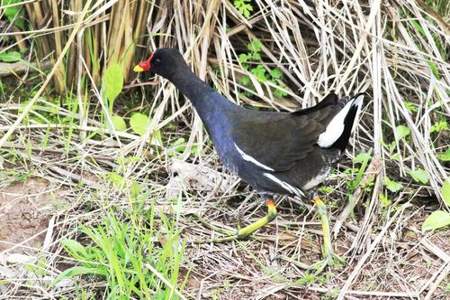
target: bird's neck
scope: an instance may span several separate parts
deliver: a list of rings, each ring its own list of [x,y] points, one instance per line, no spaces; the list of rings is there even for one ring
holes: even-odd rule
[[[231,109],[231,110],[239,107],[219,94],[212,88],[199,78],[187,67],[186,68],[175,73],[169,80],[189,99],[204,122],[208,124],[207,120],[214,118],[215,112],[223,113],[223,110]]]

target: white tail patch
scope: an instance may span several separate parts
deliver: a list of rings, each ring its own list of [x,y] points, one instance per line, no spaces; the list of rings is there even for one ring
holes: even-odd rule
[[[358,110],[355,117],[357,117],[362,107],[364,95],[360,95],[348,102],[345,106],[330,122],[327,126],[325,131],[319,135],[318,142],[317,142],[320,147],[325,148],[332,146],[340,137],[343,134],[345,127],[344,121],[349,111],[352,106],[357,106]]]
[[[257,166],[269,171],[274,171],[274,169],[269,167],[262,163],[258,161],[254,158],[251,156],[247,154],[241,149],[238,147],[236,143],[234,143],[234,145],[238,152],[241,156],[243,159],[256,165]]]

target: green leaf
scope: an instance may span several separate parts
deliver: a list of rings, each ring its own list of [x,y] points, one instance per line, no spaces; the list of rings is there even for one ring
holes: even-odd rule
[[[354,157],[353,161],[354,163],[358,163],[362,164],[363,163],[367,163],[371,158],[371,154],[367,152],[362,152],[360,153]]]
[[[433,230],[441,228],[450,225],[450,213],[441,210],[437,210],[432,213],[432,214],[428,216],[422,225],[422,231]]]
[[[260,61],[261,59],[261,54],[258,52],[254,52],[253,54],[252,52],[251,58],[255,61]]]
[[[425,32],[423,28],[420,23],[416,20],[411,20],[410,22],[413,26],[418,32],[421,35],[426,37]]]
[[[430,69],[435,77],[439,80],[441,79],[441,75],[438,67],[437,64],[431,61],[429,61],[428,64],[430,68]]]
[[[412,170],[407,173],[418,183],[427,184],[429,180],[429,174],[424,170],[420,168],[414,170]]]
[[[14,25],[15,25],[20,29],[24,29],[24,21],[22,17],[21,16],[23,15],[22,8],[21,6],[12,6],[14,7],[9,7],[4,10],[4,14],[11,24],[14,20]],[[21,0],[3,0],[0,5],[2,6],[5,5],[18,3],[23,1]],[[18,15],[17,17],[15,16]]]
[[[163,146],[161,132],[160,130],[157,130],[153,132],[151,139],[151,143],[152,145],[161,146],[161,147]]]
[[[317,276],[313,273],[310,273],[306,272],[301,278],[296,281],[296,284],[303,286],[311,285],[312,284],[317,280]]]
[[[285,93],[285,91],[278,88],[277,87],[274,91],[274,93],[275,97],[280,98],[286,97],[288,95],[286,91]]]
[[[401,156],[400,153],[396,153],[392,155],[389,157],[393,160],[399,161],[401,160]]]
[[[109,102],[109,108],[112,112],[113,105],[115,100],[122,90],[124,78],[123,73],[122,66],[117,63],[113,63],[106,69],[103,78],[103,83],[102,87],[106,97]]]
[[[72,256],[79,259],[85,259],[87,258],[87,254],[85,246],[84,246],[77,241],[72,239],[64,239],[60,242],[66,250]]]
[[[246,63],[248,61],[249,57],[250,56],[244,53],[242,54],[240,54],[238,58],[238,59],[240,63]]]
[[[398,192],[399,191],[403,188],[402,184],[399,183],[395,181],[390,179],[389,177],[385,176],[384,180],[384,184],[388,190],[394,193]]]
[[[395,149],[396,145],[395,141],[393,141],[393,142],[388,145],[387,145],[389,152],[390,152],[392,153]]]
[[[437,132],[441,132],[449,129],[448,124],[446,120],[441,120],[432,125],[430,132],[432,133]]]
[[[130,125],[133,131],[138,134],[142,136],[143,136],[150,122],[148,116],[141,113],[134,113],[131,117],[130,121]]]
[[[4,13],[6,17],[7,17],[9,21],[13,21],[12,20],[19,11],[20,7],[21,6],[12,6],[14,7],[9,7],[5,9]],[[18,3],[21,0],[4,0],[2,1],[1,2],[1,6],[6,5]]]
[[[251,13],[252,10],[253,12],[253,9],[252,5],[247,2],[250,2],[252,0],[235,0],[234,3],[235,8],[246,18],[249,18]]]
[[[439,160],[444,161],[450,161],[450,146],[445,152],[441,153],[438,154],[438,156]]]
[[[359,153],[353,160],[355,164],[356,163],[360,164],[359,168],[354,168],[356,169],[351,168],[352,171],[349,173],[353,175],[354,172],[356,172],[356,175],[353,180],[347,182],[347,185],[350,191],[354,191],[361,182],[362,179],[369,162],[372,156],[371,155],[372,150],[369,150],[369,152],[363,152]],[[369,181],[365,187],[369,187],[373,183]]]
[[[387,195],[383,194],[380,194],[379,197],[379,199],[381,203],[382,207],[386,207],[390,206],[392,202]]]
[[[398,137],[399,141],[400,140],[410,135],[410,130],[407,126],[401,125],[400,125],[396,127],[396,133]]]
[[[111,172],[107,174],[107,176],[109,180],[113,185],[115,188],[119,189],[123,188],[125,184],[125,180],[122,176],[115,172]]]
[[[408,101],[404,101],[404,104],[406,108],[409,112],[417,112],[417,107],[415,103]]]
[[[132,199],[136,199],[138,197],[142,190],[142,187],[137,181],[133,180],[131,185],[130,188],[130,194]]]
[[[450,207],[450,178],[447,178],[447,179],[444,183],[441,189],[441,193],[443,200],[446,205]]]
[[[334,190],[334,188],[330,186],[322,186],[318,188],[319,192],[326,194],[329,194],[333,192]]]
[[[252,39],[252,41],[247,45],[247,49],[252,52],[260,52],[262,48],[262,44],[260,40],[258,39]]]
[[[267,81],[266,73],[266,69],[261,65],[256,66],[258,67],[252,69],[251,72],[256,77],[258,81],[263,82]]]
[[[250,78],[248,76],[244,76],[242,77],[241,77],[239,81],[242,85],[247,86],[249,86],[251,82]]]
[[[65,270],[55,278],[54,284],[58,283],[62,280],[67,278],[71,278],[75,276],[82,275],[88,275],[86,274],[94,275],[105,276],[104,277],[108,275],[108,273],[105,269],[101,268],[89,267],[80,266],[76,266]]]
[[[117,115],[113,115],[111,118],[111,120],[115,130],[118,131],[125,131],[127,129],[126,124],[123,118]]]
[[[11,63],[12,62],[16,62],[21,60],[21,56],[20,52],[16,51],[8,51],[0,53],[0,61]]]
[[[173,155],[176,153],[183,153],[186,148],[186,142],[184,138],[180,137],[172,143],[170,148],[171,152],[172,156]]]
[[[278,68],[275,68],[270,71],[271,76],[274,80],[278,80],[281,79],[282,75],[282,71]]]

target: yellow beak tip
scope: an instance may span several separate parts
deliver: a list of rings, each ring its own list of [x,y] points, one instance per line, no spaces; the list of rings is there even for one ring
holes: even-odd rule
[[[133,68],[133,70],[134,72],[139,73],[143,72],[144,70],[141,66],[137,65]]]

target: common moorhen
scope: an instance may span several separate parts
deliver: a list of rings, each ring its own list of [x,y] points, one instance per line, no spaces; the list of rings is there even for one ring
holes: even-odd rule
[[[134,68],[135,72],[151,71],[171,81],[192,103],[204,124],[219,156],[226,168],[235,173],[259,192],[265,195],[274,194],[285,194],[303,197],[306,192],[324,181],[330,172],[332,164],[338,160],[347,145],[355,119],[363,104],[363,94],[359,94],[346,101],[340,101],[334,93],[329,94],[315,106],[293,112],[276,112],[247,109],[236,104],[222,96],[193,73],[178,50],[170,48],[160,48],[153,52],[148,59],[140,63]],[[320,215],[324,232],[324,248],[325,262],[329,264],[334,257],[331,245],[325,205],[316,196],[315,201]],[[267,201],[268,211],[266,216],[240,230],[234,238],[244,238],[274,219],[276,215],[276,209],[273,200]]]

